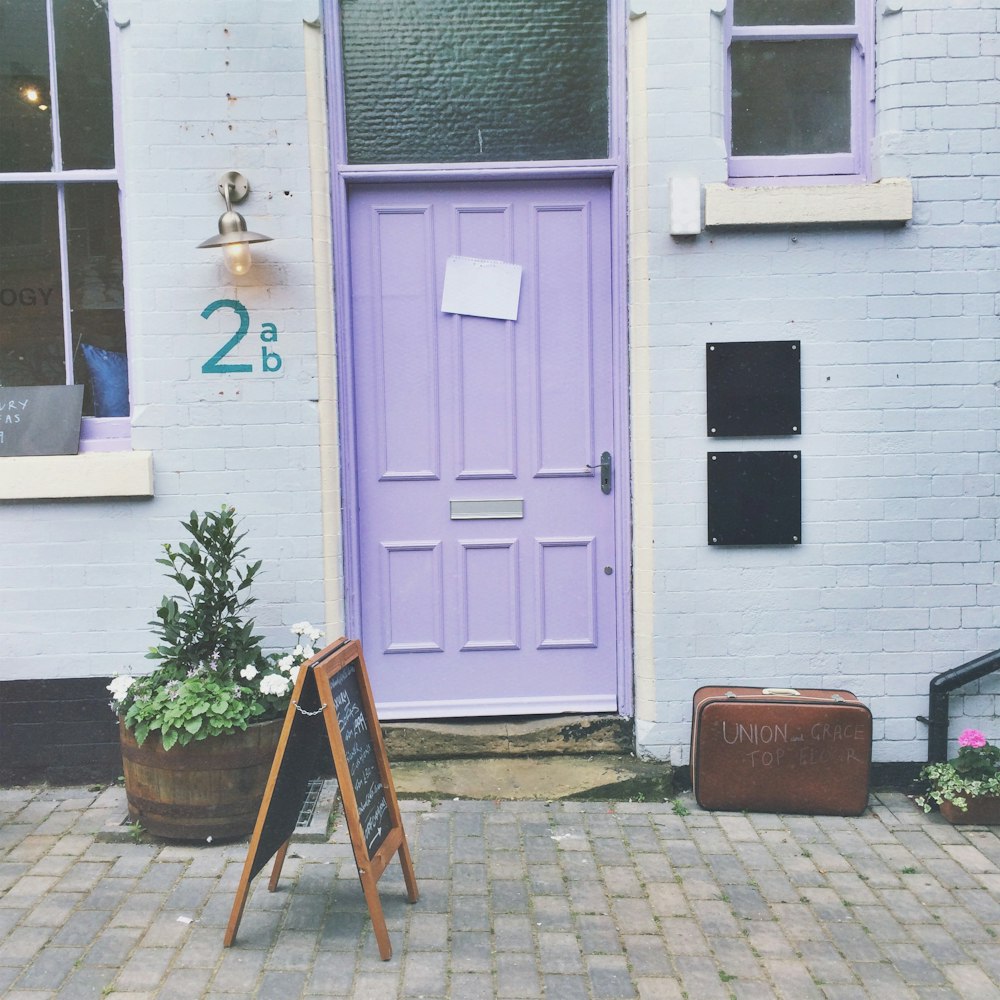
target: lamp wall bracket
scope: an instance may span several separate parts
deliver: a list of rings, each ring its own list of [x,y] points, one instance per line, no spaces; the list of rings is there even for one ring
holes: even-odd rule
[[[244,175],[237,171],[229,171],[220,177],[219,191],[223,198],[230,204],[238,204],[245,200],[250,190],[249,182]]]

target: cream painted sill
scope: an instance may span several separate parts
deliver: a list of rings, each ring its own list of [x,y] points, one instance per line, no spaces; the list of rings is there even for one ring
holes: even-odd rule
[[[69,456],[0,457],[0,500],[124,497],[153,497],[152,452],[96,452]]]
[[[733,187],[723,184],[708,184],[705,188],[705,227],[784,225],[827,223],[904,223],[912,219],[913,194],[910,180],[903,178],[889,178],[872,184],[768,187]]]

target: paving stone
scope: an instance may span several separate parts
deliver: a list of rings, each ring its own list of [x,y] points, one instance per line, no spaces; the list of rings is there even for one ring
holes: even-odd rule
[[[611,906],[613,914],[620,932],[630,934],[647,934],[656,932],[656,924],[649,903],[644,899],[616,898],[611,900]]]
[[[408,951],[402,958],[403,970],[401,995],[405,997],[447,997],[446,955],[440,952],[418,951]]]
[[[481,1000],[625,1000],[714,1000],[811,1000],[1000,998],[1000,837],[990,829],[957,830],[915,810],[905,797],[889,798],[864,817],[794,817],[697,811],[679,818],[668,803],[551,803],[446,802],[405,807],[421,898],[409,905],[399,864],[390,864],[378,887],[395,954],[382,963],[342,822],[329,843],[293,845],[277,893],[268,893],[264,876],[254,881],[234,948],[221,945],[246,855],[246,843],[215,845],[99,843],[79,834],[48,835],[68,818],[80,829],[95,806],[70,790],[34,791],[15,800],[30,822],[0,828],[0,996],[68,1000],[232,1000],[236,997]]]
[[[575,934],[566,932],[541,932],[538,936],[538,947],[539,967],[543,973],[581,975],[583,970],[583,961],[580,944]]]
[[[672,955],[710,955],[710,947],[709,942],[698,923],[688,918],[679,916],[659,920],[659,931]]]
[[[304,992],[305,995],[336,996],[350,996],[355,978],[355,964],[353,955],[338,953],[325,953],[321,951],[316,956],[309,973]]]
[[[92,910],[80,910],[69,916],[65,923],[53,936],[51,940],[52,945],[60,947],[65,946],[75,947],[91,945],[105,928],[109,920],[110,915],[104,911]]]
[[[656,977],[650,978],[639,977],[635,983],[638,993],[639,1000],[682,1000],[685,996],[680,982],[675,978]]]
[[[120,973],[116,984],[120,989],[136,991],[157,989],[161,983],[173,958],[173,950],[168,948],[147,948],[141,947],[133,951]]]
[[[596,1000],[613,1000],[613,998],[631,998],[637,995],[629,971],[627,961],[624,957],[605,955],[594,955],[588,957],[586,961],[588,974],[590,979],[592,993]]]
[[[656,933],[648,935],[623,935],[623,944],[629,966],[633,976],[648,977],[668,975],[673,971],[666,943]]]
[[[490,926],[489,903],[485,897],[474,896],[455,896],[452,902],[451,913],[452,927],[473,931],[478,930],[487,930]],[[423,911],[423,897],[421,896],[421,911]]]
[[[58,990],[82,955],[82,949],[75,947],[58,947],[52,946],[46,948],[44,952],[36,956],[18,981],[18,987],[22,989],[43,990]]]
[[[726,970],[719,968],[714,959],[695,956],[679,956],[675,962],[679,978],[686,995],[701,1000],[728,1000],[731,992],[729,974]]]
[[[495,1000],[496,995],[492,975],[484,973],[455,973],[451,978],[451,997],[466,1000]]]
[[[19,966],[27,963],[39,953],[51,936],[51,929],[42,927],[17,927],[4,937],[0,944],[0,966],[9,965]]]
[[[484,973],[492,971],[493,947],[491,935],[484,931],[455,931],[451,938],[451,960],[453,969],[460,972],[471,972]]]
[[[573,928],[573,913],[568,899],[563,895],[535,896],[532,900],[532,909],[531,918],[539,928],[550,931],[569,930]]]
[[[117,969],[92,967],[80,967],[73,970],[55,994],[58,1000],[102,1000],[108,993],[117,973]],[[174,994],[176,996],[198,996],[201,991],[198,987],[194,992]]]
[[[55,929],[61,926],[80,904],[83,898],[82,894],[50,892],[36,901],[30,910],[22,916],[21,923],[25,926],[41,926]],[[5,911],[0,910],[0,919]]]
[[[500,953],[530,951],[534,950],[534,941],[532,931],[532,925],[527,916],[500,914],[494,918],[494,944],[496,951]]]
[[[229,992],[242,993],[249,996],[254,994],[259,977],[263,969],[266,953],[263,949],[250,951],[243,949],[230,948],[225,951],[221,962],[215,971],[211,984],[213,989]]]
[[[533,998],[542,996],[540,978],[533,955],[519,954],[508,955],[498,954],[496,958],[496,981],[498,998]]]

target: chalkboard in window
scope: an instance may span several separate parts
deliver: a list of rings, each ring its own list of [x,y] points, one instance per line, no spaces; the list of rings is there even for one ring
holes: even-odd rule
[[[76,455],[79,448],[84,386],[80,385],[63,386],[30,386],[0,387],[0,456],[33,456]]]
[[[300,670],[251,842],[224,942],[226,948],[234,942],[252,880],[274,855],[275,861],[268,887],[274,892],[319,748],[326,742],[332,756],[354,856],[382,959],[389,960],[392,952],[376,883],[398,853],[410,902],[416,902],[418,894],[413,865],[359,641],[339,639],[308,661]]]

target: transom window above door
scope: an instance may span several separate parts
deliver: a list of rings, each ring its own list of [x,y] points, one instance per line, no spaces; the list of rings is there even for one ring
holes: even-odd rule
[[[351,164],[449,163],[605,159],[609,151],[609,46],[607,0],[395,0],[341,0],[342,50],[348,160]]]

